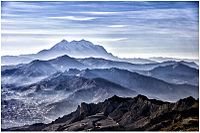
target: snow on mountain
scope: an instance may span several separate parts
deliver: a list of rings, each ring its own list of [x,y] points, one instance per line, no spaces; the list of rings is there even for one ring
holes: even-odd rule
[[[49,50],[45,50],[41,51],[35,55],[37,57],[35,58],[49,59],[54,58],[60,56],[64,54],[66,54],[72,57],[80,58],[89,57],[98,57],[109,58],[113,58],[112,54],[108,53],[102,46],[96,45],[95,45],[92,43],[83,39],[79,41],[73,41],[69,42],[65,40],[63,40],[55,45],[51,48]]]
[[[72,57],[80,58],[91,57],[99,57],[108,59],[112,59],[117,58],[112,55],[112,54],[107,52],[103,47],[99,45],[95,45],[92,43],[83,39],[79,41],[73,41],[69,42],[65,40],[63,40],[52,47],[52,48],[44,50],[41,51],[36,54],[31,54],[15,56],[2,56],[2,65],[17,64],[22,63],[26,63],[30,62],[35,59],[46,60],[52,59],[63,55],[68,55]]]
[[[15,56],[2,56],[1,59],[1,64],[4,65],[15,65],[21,63],[28,63],[36,59],[43,60],[47,60],[55,58],[60,56],[67,55],[71,57],[78,58],[87,58],[91,57],[96,58],[100,58],[118,61],[127,62],[137,64],[147,64],[160,62],[167,61],[185,61],[190,62],[190,64],[186,63],[189,65],[194,67],[197,68],[198,66],[197,60],[190,60],[182,59],[184,60],[172,58],[151,58],[147,59],[139,58],[120,58],[109,53],[105,50],[105,48],[99,45],[95,45],[91,42],[83,39],[78,41],[72,40],[74,41],[68,42],[68,41],[63,39],[63,40],[56,44],[52,47],[50,49],[46,49],[42,50],[35,54],[31,54]]]
[[[2,56],[1,59],[2,62],[0,63],[3,65],[15,65],[21,63],[28,63],[35,59],[46,60],[52,59],[63,55],[69,55],[70,57],[81,58],[89,58],[87,57],[102,58],[112,60],[121,61],[125,61],[127,62],[141,64],[151,63],[155,62],[147,59],[135,58],[119,58],[115,56],[114,56],[110,53],[107,52],[103,47],[99,45],[95,45],[91,42],[83,39],[79,41],[73,41],[69,42],[63,39],[63,40],[56,44],[52,47],[50,49],[46,49],[42,50],[35,54],[31,54],[15,56]]]

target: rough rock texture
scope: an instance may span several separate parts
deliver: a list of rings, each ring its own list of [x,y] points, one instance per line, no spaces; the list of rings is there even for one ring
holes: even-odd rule
[[[103,102],[96,104],[90,103],[92,104],[83,103],[73,112],[69,114],[57,119],[49,124],[44,124],[40,123],[27,126],[5,129],[8,131],[14,130],[17,131],[83,131],[114,131],[118,130],[135,131],[199,131],[199,105],[197,100],[192,97],[188,97],[180,100],[174,103],[165,102],[153,99],[149,99],[145,96],[141,95],[136,96],[138,97],[130,98],[125,98],[114,96],[108,99]]]

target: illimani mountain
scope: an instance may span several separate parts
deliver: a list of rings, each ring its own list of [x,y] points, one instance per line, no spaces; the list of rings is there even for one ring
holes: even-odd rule
[[[116,96],[107,99],[103,102],[100,102],[96,104],[92,103],[89,104],[84,102],[73,112],[47,124],[42,123],[38,123],[31,125],[27,125],[20,127],[5,129],[2,130],[11,131],[199,131],[199,101],[192,97],[188,97],[180,100],[174,103],[166,102],[153,99],[149,99],[145,96],[141,95],[136,96],[138,97],[130,98],[124,98]]]
[[[62,40],[62,41],[53,46],[52,48],[40,51],[36,54],[23,55],[17,56],[3,56],[1,60],[2,60],[2,64],[14,64],[23,63],[27,63],[33,60],[38,59],[43,60],[47,60],[55,58],[59,56],[66,55],[68,55],[72,57],[77,57],[81,58],[86,57],[99,57],[111,59],[111,58],[115,58],[112,54],[108,53],[103,47],[99,45],[95,45],[88,41],[84,40],[77,41],[73,41],[69,42],[65,40]]]
[[[101,58],[119,61],[124,61],[134,63],[142,63],[140,64],[149,63],[153,63],[156,61],[152,61],[147,59],[138,59],[140,58],[134,59],[129,58],[131,59],[125,58],[127,59],[122,59],[112,55],[112,54],[107,52],[102,46],[98,45],[94,45],[93,43],[83,39],[79,41],[73,41],[69,42],[63,39],[63,40],[56,44],[52,47],[49,49],[42,50],[35,54],[31,54],[15,56],[2,56],[1,59],[1,64],[4,65],[15,65],[21,63],[28,63],[32,61],[37,59],[42,60],[48,60],[59,57],[59,56],[68,55],[71,57],[78,58],[86,58],[90,57]]]
[[[181,98],[189,96],[198,97],[198,87],[196,86],[185,84],[180,84],[180,85],[169,83],[159,79],[148,76],[142,75],[135,72],[131,72],[127,70],[120,69],[114,68],[110,68],[112,69],[87,69],[77,72],[78,71],[73,72],[74,70],[67,71],[64,73],[68,74],[73,75],[73,73],[77,76],[89,78],[93,79],[94,78],[102,78],[120,85],[133,90],[141,94],[144,94],[150,97],[157,98],[159,99],[172,101],[177,100]]]
[[[182,62],[178,62],[172,65],[165,66],[161,66],[157,67],[152,70],[148,72],[148,75],[155,77],[159,79],[161,79],[168,82],[178,84],[189,84],[198,86],[199,84],[199,70],[196,69],[188,66],[182,63]]]
[[[49,59],[64,55],[65,54],[66,54],[72,57],[82,57],[80,58],[87,57],[98,57],[111,58],[113,57],[112,54],[108,53],[103,47],[99,45],[95,45],[92,43],[83,39],[84,40],[77,41],[73,41],[69,42],[65,40],[63,40],[48,50],[43,50],[38,53],[37,52],[36,58],[38,55],[38,58]]]

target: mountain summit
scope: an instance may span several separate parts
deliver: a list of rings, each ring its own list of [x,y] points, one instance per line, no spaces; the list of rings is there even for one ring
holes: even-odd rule
[[[7,65],[11,64],[28,63],[32,61],[33,60],[38,59],[43,60],[47,60],[55,58],[59,56],[66,55],[70,55],[68,56],[78,58],[95,57],[109,59],[116,59],[118,58],[112,55],[112,54],[107,52],[102,46],[98,45],[94,45],[92,42],[84,40],[84,39],[77,41],[74,40],[70,42],[64,39],[63,40],[56,44],[52,47],[50,49],[46,49],[42,50],[35,54],[31,54],[15,56],[2,56],[1,61],[2,59],[2,64],[6,64]]]
[[[45,50],[41,51],[38,53],[37,54],[41,59],[41,56],[45,59],[58,57],[59,56],[66,54],[72,57],[80,58],[87,57],[97,57],[106,58],[108,59],[113,58],[113,55],[107,52],[103,47],[98,45],[94,45],[92,42],[88,41],[87,41],[83,39],[79,41],[72,40],[74,41],[69,42],[63,39],[62,41],[58,43],[48,50]]]
[[[22,63],[29,63],[32,61],[37,59],[42,60],[47,60],[59,57],[60,56],[67,55],[73,58],[91,58],[89,57],[96,58],[100,58],[110,60],[126,62],[137,64],[142,64],[155,63],[157,62],[148,59],[140,58],[122,58],[112,55],[112,53],[108,53],[104,47],[99,45],[96,45],[89,41],[83,39],[78,41],[74,40],[70,42],[64,39],[62,40],[53,46],[49,49],[46,49],[42,50],[35,54],[30,54],[15,56],[8,55],[6,56],[2,56],[1,59],[1,65],[14,65]],[[198,68],[198,66],[190,63],[190,65],[193,65],[193,67]]]

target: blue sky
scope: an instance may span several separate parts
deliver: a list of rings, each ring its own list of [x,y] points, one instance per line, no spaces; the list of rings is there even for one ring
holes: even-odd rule
[[[139,2],[127,1],[119,2],[108,2],[103,1],[95,2],[46,2],[30,2],[2,2],[1,5],[1,24],[2,30],[1,34],[2,38],[1,43],[1,51],[2,55],[17,55],[22,54],[35,53],[40,50],[50,48],[56,43],[64,39],[69,41],[74,40],[86,39],[96,44],[102,45],[108,51],[119,57],[140,57],[144,58],[156,56],[184,58],[198,58],[199,41],[198,32],[198,2]]]

